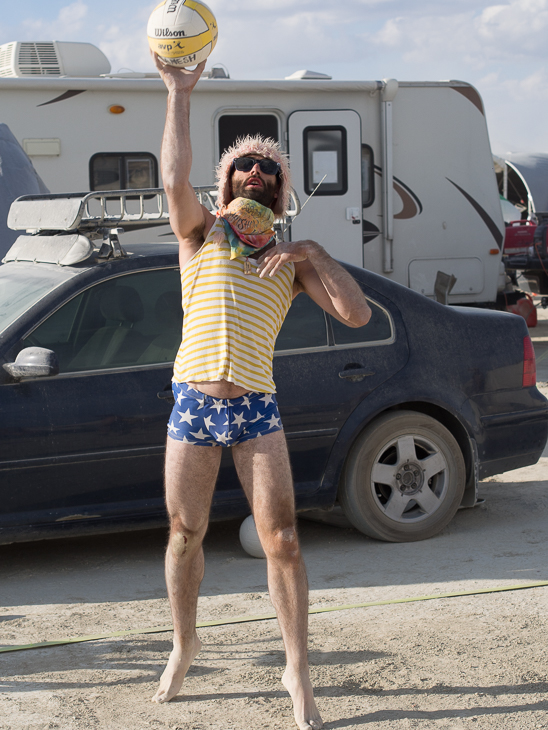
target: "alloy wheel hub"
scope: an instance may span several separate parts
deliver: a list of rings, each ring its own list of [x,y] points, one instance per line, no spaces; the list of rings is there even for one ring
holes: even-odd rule
[[[424,482],[424,474],[423,470],[419,464],[412,462],[408,462],[400,467],[396,474],[396,486],[402,494],[409,495],[415,494],[422,489]]]

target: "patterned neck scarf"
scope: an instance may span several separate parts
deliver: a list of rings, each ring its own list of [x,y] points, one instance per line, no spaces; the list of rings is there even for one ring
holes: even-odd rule
[[[262,249],[272,241],[275,235],[273,227],[274,217],[273,211],[254,200],[242,198],[237,198],[217,212],[217,216],[222,220],[231,250],[230,258],[232,259],[242,256],[246,257]]]

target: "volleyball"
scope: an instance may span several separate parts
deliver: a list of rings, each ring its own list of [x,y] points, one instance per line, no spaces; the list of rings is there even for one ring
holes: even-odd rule
[[[240,527],[239,536],[241,544],[244,549],[250,556],[258,558],[265,558],[266,556],[261,544],[255,525],[253,516],[249,515],[242,523]]]
[[[206,59],[216,45],[218,33],[216,20],[212,11],[205,3],[198,0],[163,0],[153,11],[148,21],[147,34],[149,45],[152,51],[158,54],[162,61],[168,65],[186,67],[195,65]]]

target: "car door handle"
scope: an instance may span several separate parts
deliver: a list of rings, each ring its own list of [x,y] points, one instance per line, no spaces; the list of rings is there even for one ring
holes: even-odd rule
[[[157,398],[164,400],[166,400],[174,405],[175,401],[172,390],[170,389],[171,390],[166,390],[158,392],[157,394]]]
[[[348,368],[339,373],[339,378],[349,380],[352,382],[360,382],[366,377],[374,375],[376,372],[366,368]]]

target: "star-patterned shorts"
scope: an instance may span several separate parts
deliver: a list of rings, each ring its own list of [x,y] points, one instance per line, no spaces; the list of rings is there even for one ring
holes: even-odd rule
[[[185,383],[172,382],[172,388],[175,402],[168,426],[168,436],[176,440],[197,445],[214,446],[218,445],[230,446],[283,429],[275,395],[267,393],[250,392],[238,398],[226,399],[217,399],[199,392]]]

